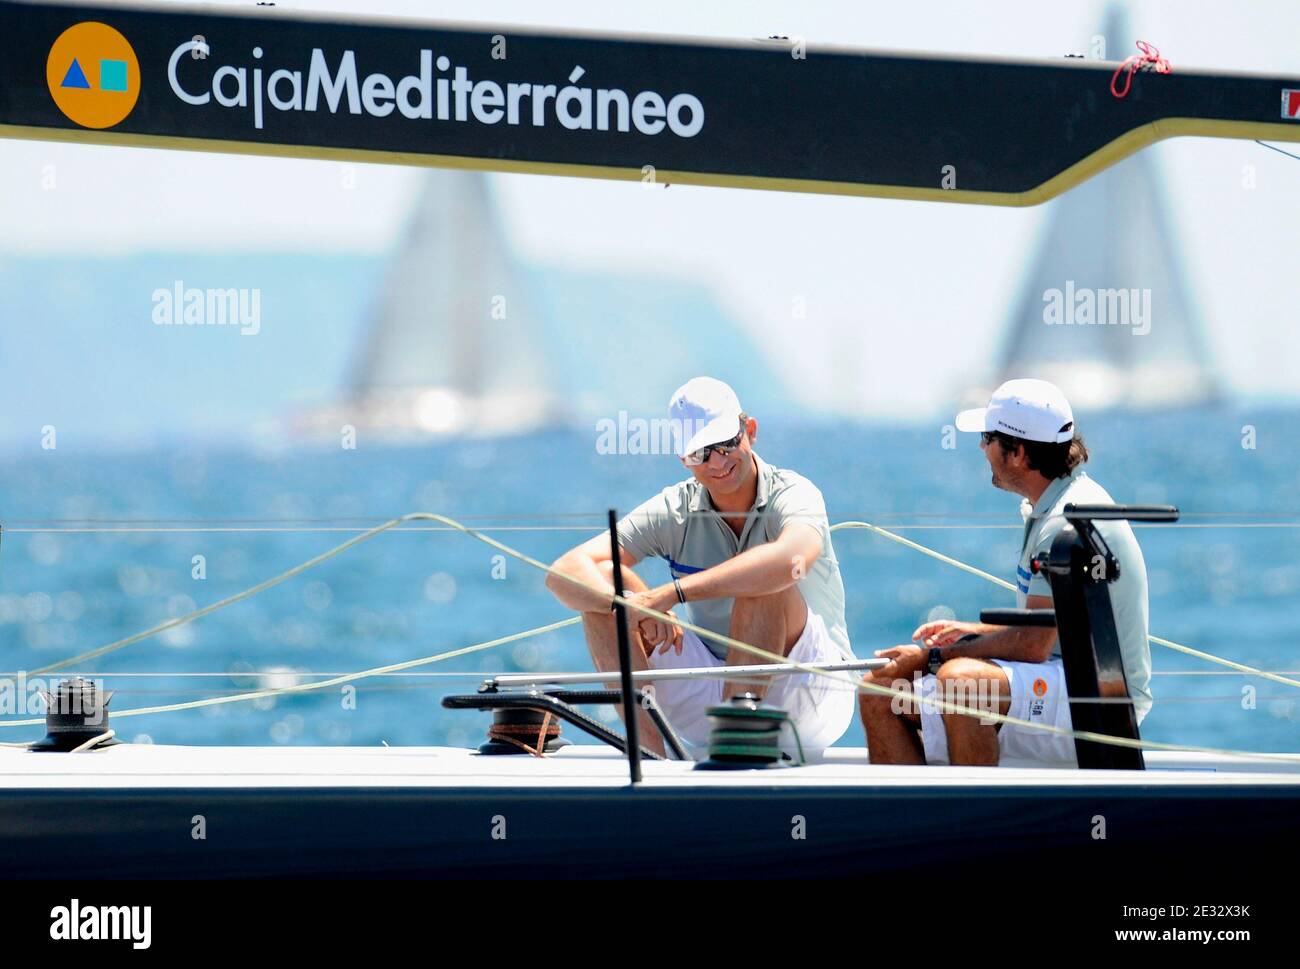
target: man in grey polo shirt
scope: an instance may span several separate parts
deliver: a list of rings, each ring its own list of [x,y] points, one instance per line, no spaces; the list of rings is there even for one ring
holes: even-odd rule
[[[906,681],[923,672],[918,689],[922,703],[904,702],[899,710],[888,696],[865,694],[860,702],[872,763],[948,763],[966,765],[997,765],[1004,758],[1052,766],[1078,766],[1072,737],[1008,725],[991,725],[964,714],[944,714],[925,699],[936,696],[961,705],[992,709],[1019,719],[1070,729],[1071,721],[1065,678],[1054,629],[997,626],[946,619],[921,625],[912,636],[916,645],[899,646],[876,653],[895,662],[872,675],[875,682],[910,688]],[[1018,608],[1052,609],[1051,589],[1046,577],[1032,571],[1031,564],[1040,552],[1047,551],[1066,522],[1062,515],[1065,504],[1112,503],[1110,495],[1081,469],[1089,453],[1075,428],[1071,408],[1059,389],[1044,380],[1022,379],[1007,381],[994,393],[988,407],[960,413],[957,429],[979,433],[995,486],[1021,495],[1025,526],[1016,574]],[[1143,556],[1129,524],[1123,520],[1095,523],[1119,563],[1120,575],[1108,586],[1128,688],[1139,723],[1151,706],[1147,579]]]
[[[690,623],[813,666],[853,659],[844,617],[844,592],[821,491],[801,475],[765,464],[753,450],[758,421],[744,413],[731,387],[711,377],[696,377],[681,387],[670,400],[669,415],[677,455],[692,477],[667,487],[618,522],[624,586],[632,602],[667,614],[680,607]],[[827,748],[845,732],[852,717],[854,691],[851,684],[809,674],[775,677],[769,687],[710,679],[667,681],[655,685],[655,698],[681,737],[694,745],[708,743],[706,709],[739,692],[766,693],[766,701],[789,712],[804,750]],[[613,572],[609,536],[604,533],[570,550],[552,567],[604,592],[599,596],[551,574],[546,585],[563,604],[581,613],[587,642],[597,670],[618,670],[617,636],[611,602]],[[765,660],[645,615],[629,612],[633,666],[640,670],[751,664]],[[631,567],[652,556],[665,560],[671,580],[651,589]],[[663,750],[657,732],[642,713],[641,736],[652,749]]]

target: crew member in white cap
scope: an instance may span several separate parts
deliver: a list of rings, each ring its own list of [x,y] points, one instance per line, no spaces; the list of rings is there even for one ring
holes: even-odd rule
[[[905,701],[896,706],[888,695],[862,694],[860,706],[873,763],[996,765],[1005,760],[1055,766],[1077,766],[1072,737],[1010,725],[990,724],[965,714],[944,714],[925,699],[937,696],[950,702],[999,712],[1020,719],[1070,730],[1071,718],[1063,668],[1053,628],[1007,627],[951,620],[924,623],[913,634],[914,643],[876,652],[894,661],[890,667],[873,672],[873,681],[909,691],[918,674],[921,703]],[[1089,452],[1076,429],[1070,405],[1057,387],[1040,379],[1015,379],[997,388],[987,407],[960,412],[955,423],[959,430],[978,433],[996,487],[1021,495],[1025,527],[1016,575],[1018,608],[1052,609],[1051,589],[1046,577],[1030,568],[1037,554],[1048,549],[1067,521],[1061,516],[1066,503],[1111,503],[1110,494],[1081,470]],[[1129,690],[1139,722],[1151,706],[1147,579],[1142,553],[1127,521],[1095,523],[1120,565],[1119,577],[1108,586]]]
[[[618,523],[625,589],[633,602],[667,614],[680,609],[690,623],[811,666],[853,659],[844,616],[844,591],[821,492],[801,474],[767,465],[753,450],[759,423],[744,412],[732,388],[718,379],[697,376],[678,389],[668,403],[676,455],[692,476],[647,500]],[[655,698],[682,739],[699,746],[708,743],[707,708],[743,691],[765,694],[765,701],[788,711],[805,752],[828,747],[844,733],[852,719],[855,692],[850,682],[809,674],[772,677],[770,685],[710,679],[663,681],[655,685]],[[609,534],[600,534],[555,561],[554,568],[604,592],[595,595],[553,574],[546,585],[563,604],[581,613],[588,647],[598,670],[618,670],[616,627],[611,611],[612,569]],[[633,665],[637,670],[710,667],[763,663],[764,659],[650,617],[629,612]],[[651,589],[631,567],[652,556],[665,560],[671,580]],[[652,749],[663,751],[657,732],[643,713],[639,737]]]

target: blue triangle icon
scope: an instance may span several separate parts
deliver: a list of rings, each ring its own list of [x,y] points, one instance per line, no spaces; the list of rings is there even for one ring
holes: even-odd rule
[[[74,58],[61,84],[62,88],[76,88],[89,89],[90,85],[78,61]]]

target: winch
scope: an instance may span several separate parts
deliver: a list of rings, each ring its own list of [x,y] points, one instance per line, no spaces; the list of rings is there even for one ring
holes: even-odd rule
[[[68,752],[96,749],[119,744],[109,726],[107,708],[113,694],[109,692],[101,692],[96,684],[81,677],[75,677],[59,683],[52,692],[41,693],[47,704],[46,720],[47,736],[28,747],[33,752]]]
[[[707,713],[711,728],[708,750],[708,759],[697,764],[696,769],[746,769],[782,766],[788,757],[780,748],[781,731],[788,724],[793,732],[801,764],[805,762],[801,741],[786,711],[777,707],[764,705],[760,697],[752,693],[744,693],[733,697],[725,704],[708,708]]]
[[[560,719],[552,713],[535,708],[515,707],[494,709],[492,722],[488,729],[488,740],[477,749],[480,754],[494,755],[527,753],[537,755],[541,753],[553,753],[571,743],[560,735]]]

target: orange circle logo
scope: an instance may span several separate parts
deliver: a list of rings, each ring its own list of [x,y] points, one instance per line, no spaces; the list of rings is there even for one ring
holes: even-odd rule
[[[47,84],[53,100],[66,117],[82,127],[100,129],[112,127],[126,118],[134,107],[140,91],[140,70],[135,52],[124,36],[114,28],[100,22],[82,22],[67,29],[54,42],[47,59]]]
[[[1033,691],[1036,696],[1041,697],[1047,692],[1047,685],[1044,679],[1038,677],[1033,684]]]

